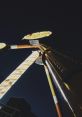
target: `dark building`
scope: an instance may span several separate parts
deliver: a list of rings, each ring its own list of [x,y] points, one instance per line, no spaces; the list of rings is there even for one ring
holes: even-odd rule
[[[37,117],[34,115],[35,114],[31,112],[31,107],[23,98],[19,98],[14,97],[10,98],[10,99],[7,103],[6,105],[2,105],[2,107],[0,111],[0,117]]]

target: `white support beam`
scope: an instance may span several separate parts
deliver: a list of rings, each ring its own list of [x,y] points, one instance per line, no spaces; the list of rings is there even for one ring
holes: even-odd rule
[[[39,52],[37,51],[35,51],[21,63],[9,76],[0,84],[0,98],[2,98],[7,92],[16,82],[27,69],[34,63],[39,56]]]

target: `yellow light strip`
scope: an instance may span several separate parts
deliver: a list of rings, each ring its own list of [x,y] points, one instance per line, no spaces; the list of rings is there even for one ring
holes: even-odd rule
[[[0,43],[0,49],[2,49],[7,45],[5,43]]]
[[[41,31],[43,32],[38,32],[30,34],[27,35],[22,38],[24,39],[37,39],[50,36],[52,33],[51,31]]]
[[[54,91],[54,86],[53,86],[49,72],[46,66],[44,64],[45,71],[49,85],[53,98],[53,99],[56,109],[58,116],[58,117],[62,117],[61,111],[59,105],[58,101],[55,90]]]
[[[0,98],[2,98],[7,92],[16,82],[26,70],[27,69],[34,63],[39,56],[39,52],[37,51],[35,51],[21,63],[9,76],[0,84]]]
[[[71,91],[71,90],[68,84],[64,82],[64,84],[69,91]]]
[[[53,100],[56,95],[55,91],[54,90],[54,86],[53,88],[52,82],[50,78],[50,76],[48,70],[46,66],[44,66],[47,77],[48,81],[51,91],[53,98]],[[56,103],[55,100],[54,101],[56,104],[58,102],[56,98]]]

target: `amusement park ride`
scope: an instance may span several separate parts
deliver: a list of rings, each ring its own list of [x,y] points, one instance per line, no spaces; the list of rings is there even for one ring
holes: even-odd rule
[[[58,98],[56,94],[55,87],[57,88],[65,102],[66,102],[72,113],[74,117],[76,117],[76,114],[74,108],[72,106],[71,102],[68,97],[66,93],[65,89],[68,87],[67,91],[70,87],[67,86],[66,88],[66,86],[62,80],[61,76],[59,74],[55,68],[53,64],[55,64],[58,68],[59,66],[59,68],[62,73],[64,69],[61,64],[57,63],[57,61],[54,61],[54,56],[53,58],[52,50],[45,45],[39,43],[39,39],[50,36],[53,33],[49,31],[42,31],[44,32],[40,32],[34,33],[24,36],[22,40],[25,39],[29,41],[29,45],[25,44],[26,45],[11,45],[9,46],[8,44],[9,49],[18,49],[29,48],[33,49],[31,55],[28,56],[14,71],[8,76],[7,77],[2,83],[1,81],[0,88],[0,98],[4,98],[3,97],[7,92],[17,81],[26,70],[34,63],[41,65],[45,66],[44,67],[47,78],[49,85],[52,95],[54,103],[57,113],[58,117],[62,117],[62,113],[60,108]],[[0,43],[0,48],[2,49],[7,47],[8,46],[4,43]],[[53,85],[54,82],[54,87]]]

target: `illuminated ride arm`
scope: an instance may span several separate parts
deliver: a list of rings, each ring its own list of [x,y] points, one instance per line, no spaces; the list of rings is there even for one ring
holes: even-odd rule
[[[9,76],[0,84],[0,98],[2,98],[7,92],[16,82],[27,69],[34,63],[39,56],[39,52],[37,51],[35,51],[21,63]]]

